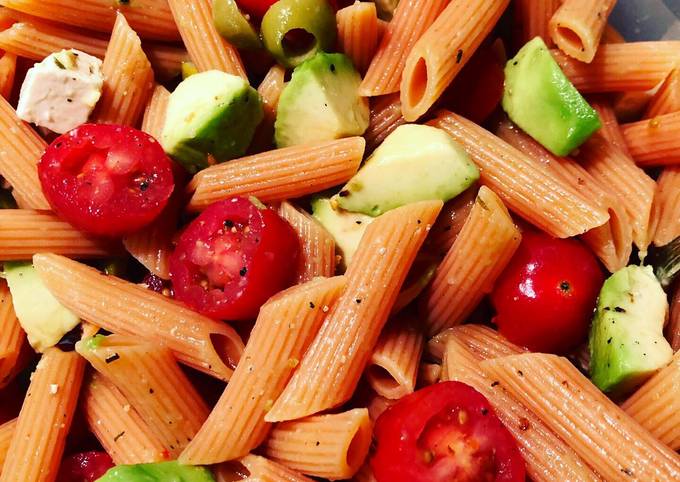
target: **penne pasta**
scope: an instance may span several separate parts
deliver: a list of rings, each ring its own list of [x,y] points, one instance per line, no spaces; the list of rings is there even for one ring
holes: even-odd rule
[[[529,157],[479,126],[449,111],[440,111],[436,119],[428,123],[444,130],[462,145],[480,169],[481,181],[498,195],[507,207],[539,228],[556,237],[563,238],[582,234],[607,222],[609,214],[590,200],[583,198],[570,186]]]
[[[179,40],[179,34],[166,0],[136,0],[127,4],[120,2],[112,4],[110,0],[89,0],[77,2],[73,2],[66,0],[0,0],[0,5],[41,18],[77,27],[109,33],[115,24],[117,11],[122,12],[130,22],[132,28],[144,38],[164,40]]]
[[[670,306],[670,317],[666,332],[668,340],[672,347],[674,352],[680,351],[680,289],[675,288]]]
[[[241,59],[237,50],[219,34],[214,24],[212,16],[212,3],[208,0],[194,0],[190,2],[183,0],[167,0],[176,24],[191,59],[199,71],[220,70],[235,75],[247,78]]]
[[[526,352],[527,350],[509,341],[501,335],[495,330],[481,325],[471,324],[466,325],[461,325],[445,330],[429,340],[427,350],[429,355],[438,360],[443,358],[446,348],[446,344],[450,336],[459,341],[479,359],[486,359],[503,357]]]
[[[519,246],[522,236],[499,197],[489,188],[482,186],[463,228],[438,268],[431,283],[421,297],[420,311],[427,334],[431,336],[447,328],[461,323],[491,290],[495,281],[505,268]]]
[[[98,123],[117,124],[134,126],[141,115],[153,88],[154,72],[141,46],[141,42],[135,31],[131,29],[123,15],[119,13],[105,54],[102,70],[105,79],[101,97],[92,118]]]
[[[295,198],[321,191],[345,182],[355,174],[363,157],[365,142],[362,137],[350,137],[343,139],[319,142],[315,144],[295,146],[270,151],[234,160],[207,168],[196,174],[190,183],[189,190],[194,192],[187,208],[191,211],[201,211],[214,202],[231,197],[241,195],[255,196],[263,202],[268,202]]]
[[[16,112],[4,97],[0,99],[0,175],[13,187],[13,194],[20,207],[26,209],[34,209],[49,210],[50,206],[43,194],[36,167],[46,147],[46,143],[29,125],[18,118]]]
[[[413,261],[442,206],[442,202],[427,201],[411,204],[389,211],[376,219],[367,228],[346,273],[347,287],[336,304],[330,311],[319,332],[307,351],[293,377],[265,417],[270,422],[295,419],[337,406],[348,400],[356,387]]]
[[[168,90],[160,84],[156,84],[146,104],[143,115],[141,129],[156,139],[160,139],[165,122],[165,117],[170,94]]]
[[[607,23],[608,18],[617,0],[565,0],[557,10],[551,19],[549,25],[551,37],[560,50],[571,57],[583,62],[590,63],[595,56]]]
[[[2,468],[6,459],[7,454],[13,437],[16,430],[17,423],[17,419],[13,419],[0,425],[0,473],[2,473]]]
[[[330,278],[318,278],[280,293],[268,301],[261,309],[242,357],[243,362],[238,365],[225,391],[200,431],[179,458],[182,463],[194,465],[216,463],[234,459],[246,455],[263,441],[272,426],[264,420],[265,414],[283,390],[293,371],[323,321],[325,314],[346,286],[344,277]]]
[[[40,254],[33,257],[34,264],[46,286],[61,303],[80,317],[114,333],[135,336],[160,342],[171,349],[180,362],[221,379],[228,380],[243,351],[243,344],[237,333],[226,323],[213,321],[161,295],[113,276],[104,276],[96,270],[75,261],[54,254]]]
[[[262,101],[263,113],[263,118],[256,130],[251,145],[251,152],[261,152],[272,148],[274,135],[274,127],[279,99],[285,85],[285,68],[275,63],[269,70],[260,84],[257,89]]]
[[[649,103],[643,117],[649,119],[662,115],[680,111],[680,68],[674,68],[670,72],[652,98]]]
[[[614,27],[608,23],[605,27],[600,41],[602,45],[603,44],[621,43],[625,43],[626,41],[622,34]]]
[[[336,480],[349,478],[357,472],[367,456],[372,437],[372,425],[366,408],[359,408],[336,414],[317,415],[302,419],[280,423],[272,430],[264,448],[264,453],[273,460],[304,474]]]
[[[601,121],[602,126],[599,132],[605,139],[630,157],[632,157],[629,150],[620,127],[615,110],[610,103],[599,97],[589,100],[590,105],[596,110]]]
[[[11,295],[7,284],[4,280],[0,280],[0,389],[4,388],[11,380],[20,357],[21,351],[26,339],[26,335],[21,326],[14,311]]]
[[[15,54],[5,51],[5,52],[0,59],[0,95],[6,99],[9,99],[13,89],[16,70],[17,58]]]
[[[445,204],[426,241],[426,249],[442,257],[444,257],[454,243],[461,231],[475,203],[479,189],[479,185],[475,184],[468,189]]]
[[[404,320],[394,320],[383,331],[376,345],[370,358],[365,372],[365,376],[369,384],[378,395],[391,399],[398,399],[415,391],[416,379],[423,349],[424,339],[423,334],[419,332],[412,322]]]
[[[480,365],[489,378],[506,389],[509,394],[528,408],[570,446],[594,470],[606,480],[620,480],[625,476],[638,480],[676,480],[680,475],[680,460],[675,453],[658,441],[603,394],[565,358],[543,354],[523,354],[483,361]]]
[[[394,12],[393,18],[387,25],[376,52],[373,57],[359,89],[360,96],[378,96],[399,91],[402,74],[409,53],[418,40],[427,30],[448,4],[443,0],[405,0],[398,5]]]
[[[418,387],[422,387],[431,385],[437,383],[441,380],[441,376],[442,368],[440,364],[436,363],[421,363],[418,373],[417,384]]]
[[[372,393],[368,403],[367,407],[371,421],[375,422],[380,415],[386,410],[390,407],[398,402],[398,400],[390,399],[377,394],[378,393]]]
[[[549,32],[549,23],[555,12],[561,3],[561,0],[519,0],[513,3],[515,10],[515,17],[520,31],[518,44],[523,45],[537,36],[541,37],[548,47],[553,47],[553,42]]]
[[[386,137],[394,131],[398,127],[406,122],[402,115],[400,98],[398,93],[371,98],[370,101],[370,112],[369,125],[364,134],[366,141],[366,152],[370,153],[382,143]]]
[[[680,411],[680,400],[677,392],[680,385],[680,355],[676,354],[671,364],[660,370],[621,405],[622,409],[661,442],[676,451],[680,448],[680,419],[678,415]]]
[[[572,58],[558,50],[551,51],[553,56],[569,79],[581,93],[602,92],[615,92],[644,91],[656,87],[676,65],[680,58],[679,50],[680,42],[676,41],[657,41],[655,42],[636,42],[616,44],[604,44],[599,47],[595,56],[589,64],[584,63]]]
[[[296,283],[303,283],[320,276],[325,277],[333,276],[336,266],[335,243],[333,236],[314,218],[304,211],[285,201],[280,204],[278,211],[279,215],[287,221],[295,231],[301,244],[298,256],[298,265],[296,271]]]
[[[154,433],[145,420],[131,405],[129,401],[113,383],[97,372],[93,372],[89,379],[84,385],[82,407],[90,431],[94,434],[115,464],[131,464],[159,462],[170,459],[170,449],[164,445]]]
[[[312,480],[285,466],[259,455],[249,454],[238,461],[243,466],[244,466],[248,473],[248,478],[243,480],[255,482],[257,481],[280,482],[312,482]]]
[[[88,361],[100,373],[115,385],[147,424],[151,430],[173,458],[177,457],[194,437],[208,416],[209,408],[180,368],[169,349],[132,337],[120,335],[108,335],[84,339],[76,345],[77,352]]]
[[[30,260],[34,254],[41,252],[48,252],[81,258],[104,257],[120,252],[120,248],[115,242],[98,239],[80,232],[54,214],[26,209],[1,209],[0,214],[0,260]]]
[[[375,53],[378,41],[378,21],[375,3],[371,2],[357,2],[336,12],[338,45],[339,50],[349,57],[358,71],[363,74],[368,68]]]
[[[449,336],[446,344],[447,380],[459,381],[473,387],[488,399],[501,421],[514,437],[524,458],[528,474],[533,481],[596,481],[601,480],[574,451],[534,414],[509,394],[503,387],[495,383],[480,370],[479,364],[484,358],[478,356],[466,347],[466,344],[455,336]]]
[[[51,482],[55,480],[61,461],[66,441],[78,400],[78,396],[84,372],[85,362],[75,353],[62,352],[59,348],[54,347],[46,350],[32,375],[30,385],[17,422],[15,432],[8,450],[0,477],[0,482]]]
[[[638,166],[645,168],[655,166],[662,166],[680,164],[680,143],[676,134],[680,124],[680,111],[658,116],[653,118],[622,125],[623,135],[632,156]]]
[[[672,241],[680,235],[680,166],[669,166],[664,168],[657,181],[653,212],[655,229],[653,240],[653,244],[657,246],[662,246]]]
[[[509,3],[509,0],[457,0],[449,3],[443,11],[412,48],[406,59],[401,80],[400,93],[403,117],[408,121],[414,121],[427,112],[451,83],[495,25]]]

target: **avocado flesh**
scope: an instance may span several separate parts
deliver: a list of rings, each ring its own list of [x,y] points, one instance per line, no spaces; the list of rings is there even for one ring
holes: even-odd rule
[[[278,105],[275,126],[275,141],[279,148],[296,145],[307,144],[353,136],[362,135],[369,125],[369,111],[367,99],[358,95],[361,78],[349,59],[344,54],[333,54],[319,53],[295,68],[291,79],[282,92]]]
[[[479,171],[462,147],[455,142],[447,133],[440,129],[424,125],[406,124],[395,129],[374,152],[357,173],[333,199],[343,209],[372,216],[379,216],[385,212],[403,205],[424,200],[440,199],[445,202],[453,198],[465,190],[479,178]]]
[[[168,462],[130,465],[119,465],[108,470],[105,475],[99,478],[96,482],[216,482],[210,471],[206,468],[197,466],[181,465],[175,461]]]
[[[37,352],[43,352],[48,348],[57,344],[65,334],[72,330],[81,321],[78,317],[59,303],[43,283],[31,262],[4,262],[4,275],[9,287],[12,298],[15,313],[23,330],[26,332],[29,343]]]
[[[168,155],[184,166],[189,172],[194,173],[208,166],[208,153],[219,163],[244,154],[263,115],[262,104],[258,92],[249,85],[247,81],[240,77],[214,70],[193,74],[181,82],[170,96],[161,141],[163,147]]]
[[[663,335],[663,328],[668,312],[668,304],[666,296],[651,267],[631,265],[619,270],[606,280],[601,290],[595,315],[592,324],[589,339],[591,381],[603,391],[615,395],[623,395],[642,383],[656,371],[669,363],[673,355],[672,349]]]
[[[321,223],[324,227],[333,237],[335,241],[338,253],[341,257],[341,266],[346,269],[350,262],[368,225],[373,221],[373,218],[362,214],[352,213],[346,211],[333,209],[331,200],[327,198],[317,198],[312,201],[311,205],[314,218]]]
[[[505,69],[505,84],[502,102],[503,108],[513,122],[555,155],[566,156],[585,141],[602,126],[597,112],[590,106],[564,74],[540,37],[536,37],[522,47],[515,57],[507,62]]]

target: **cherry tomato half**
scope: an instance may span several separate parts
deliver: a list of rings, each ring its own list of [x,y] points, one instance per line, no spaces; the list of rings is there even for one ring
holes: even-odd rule
[[[442,382],[419,390],[405,397],[384,412],[377,420],[375,430],[377,446],[371,465],[377,482],[523,482],[525,478],[525,465],[514,438],[498,419],[486,398],[470,386],[459,382]]]
[[[158,142],[146,133],[127,126],[84,124],[60,136],[49,145],[38,166],[39,175],[43,191],[53,209],[63,218],[81,230],[100,236],[119,236],[136,231],[156,218],[167,203],[174,188],[172,163]]]
[[[564,353],[577,345],[586,338],[598,294],[605,278],[594,255],[577,239],[555,239],[543,233],[528,231],[524,233],[520,246],[507,267],[497,281],[490,298],[497,314],[493,320],[498,326],[500,332],[510,340],[533,351],[553,353]]]
[[[114,464],[111,458],[107,453],[99,451],[91,451],[74,454],[65,458],[61,465],[57,479],[57,482],[93,482],[105,474]]]
[[[201,313],[214,318],[237,320],[255,318],[260,307],[269,297],[288,286],[292,279],[297,261],[299,246],[297,237],[291,226],[273,210],[257,205],[245,198],[236,197],[212,204],[195,219],[183,232],[170,261],[170,271],[176,298]]]

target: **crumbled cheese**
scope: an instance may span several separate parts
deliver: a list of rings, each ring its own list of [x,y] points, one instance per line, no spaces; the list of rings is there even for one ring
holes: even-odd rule
[[[18,116],[25,121],[47,128],[57,133],[64,133],[87,121],[101,95],[104,80],[101,60],[78,50],[70,49],[51,54],[41,62],[34,65],[27,73],[21,89],[17,110]]]

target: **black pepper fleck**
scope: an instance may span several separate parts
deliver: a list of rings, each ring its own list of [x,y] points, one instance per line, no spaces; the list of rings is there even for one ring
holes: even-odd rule
[[[460,63],[462,59],[463,55],[463,50],[461,49],[459,49],[457,53],[456,59],[456,63]]]
[[[310,301],[309,306],[311,309],[315,308],[315,305],[312,301],[311,303]]]
[[[120,359],[120,357],[118,353],[115,353],[109,357],[106,358],[105,361],[108,364]]]
[[[239,275],[243,277],[244,276],[247,274],[247,269],[248,268],[244,267],[240,269],[239,274]]]

